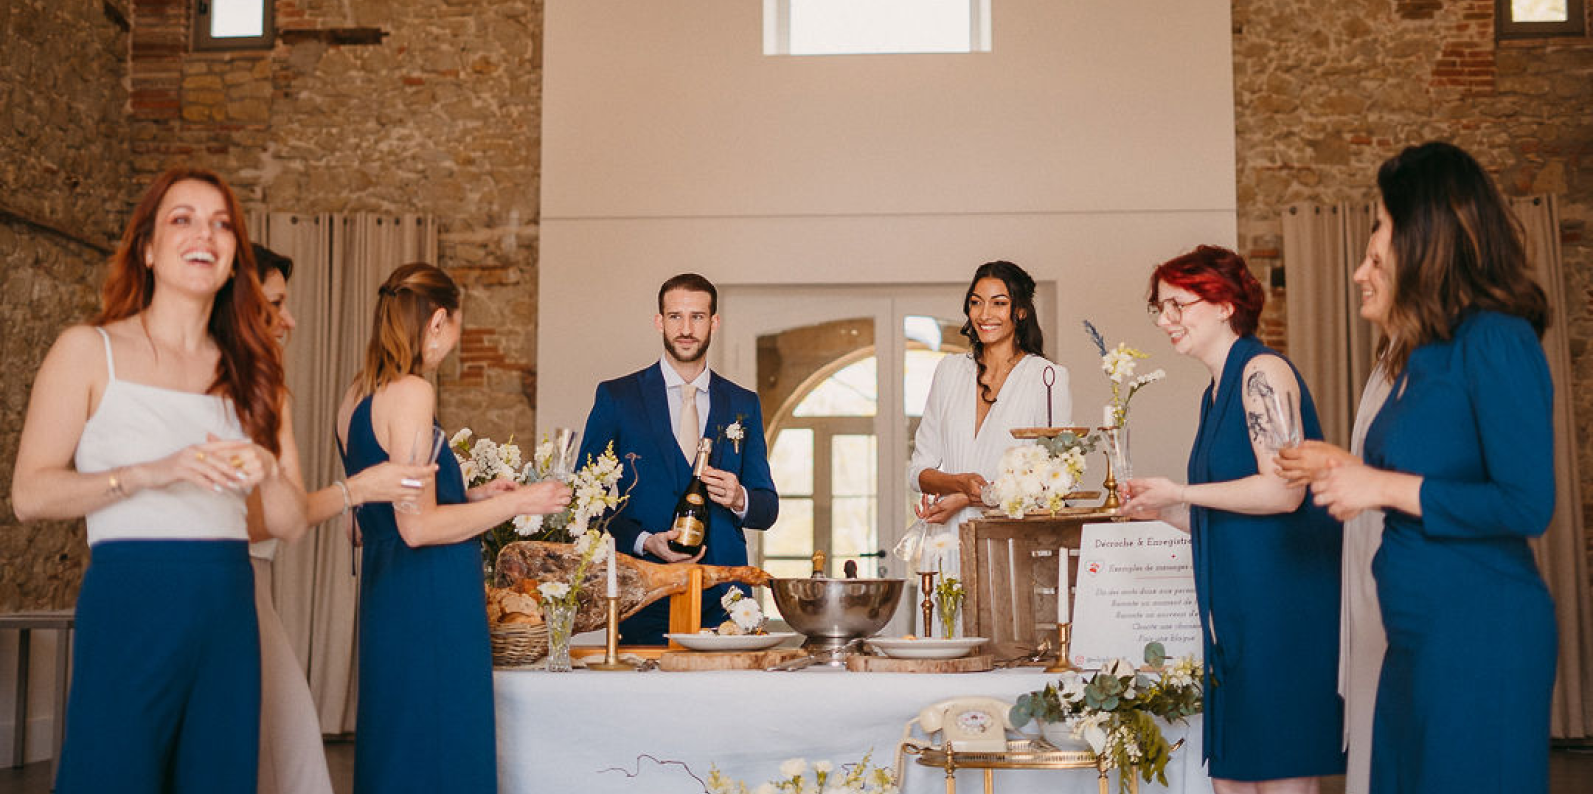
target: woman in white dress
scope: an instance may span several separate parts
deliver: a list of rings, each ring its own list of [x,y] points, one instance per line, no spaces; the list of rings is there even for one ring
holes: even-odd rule
[[[1343,537],[1339,690],[1345,701],[1346,794],[1369,793],[1373,717],[1379,676],[1387,643],[1371,566],[1382,540],[1384,514],[1381,509],[1369,509],[1345,521]],[[1366,382],[1357,409],[1349,455],[1326,443],[1310,441],[1279,453],[1280,469],[1291,485],[1307,484],[1327,467],[1360,461],[1369,425],[1390,394],[1392,384],[1380,360]],[[1379,347],[1380,354],[1388,349],[1386,320],[1393,293],[1392,271],[1379,253],[1378,241],[1392,233],[1385,224],[1376,223],[1364,260],[1353,275],[1362,296],[1360,315],[1375,325],[1384,338]]]
[[[333,789],[323,746],[321,724],[309,686],[272,598],[272,566],[279,540],[265,534],[261,512],[251,500],[249,515],[250,557],[254,572],[256,609],[260,631],[261,667],[261,716],[258,794],[332,794]],[[348,532],[354,533],[351,510],[367,503],[413,501],[435,470],[435,465],[413,466],[388,461],[307,495],[306,514],[308,527],[342,516]],[[263,295],[270,308],[267,325],[278,344],[285,347],[297,321],[285,302],[294,261],[256,243],[252,248]]]
[[[966,322],[960,332],[970,341],[971,353],[943,357],[934,374],[922,421],[916,432],[908,486],[923,495],[917,513],[926,522],[954,533],[962,522],[981,515],[981,489],[999,474],[1000,458],[1009,447],[1022,443],[1009,434],[1015,428],[1071,424],[1071,404],[1067,369],[1043,358],[1043,338],[1034,307],[1035,281],[1016,264],[998,260],[978,267],[964,299]],[[1054,372],[1054,382],[1047,388],[1045,372]],[[947,560],[946,573],[955,573],[954,561]]]

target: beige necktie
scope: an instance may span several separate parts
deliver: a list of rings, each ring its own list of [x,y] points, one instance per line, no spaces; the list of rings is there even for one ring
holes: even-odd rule
[[[677,438],[681,449],[687,460],[694,460],[698,441],[701,435],[701,430],[695,394],[697,390],[694,385],[687,383],[681,386],[681,407],[677,431]]]

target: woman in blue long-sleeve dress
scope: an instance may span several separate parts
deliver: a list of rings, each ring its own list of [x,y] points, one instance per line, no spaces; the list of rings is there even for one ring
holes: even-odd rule
[[[1367,433],[1364,462],[1327,468],[1312,483],[1317,501],[1342,518],[1373,507],[1387,510],[1382,546],[1373,563],[1388,641],[1373,720],[1372,792],[1544,792],[1547,788],[1550,706],[1557,652],[1553,605],[1526,541],[1545,532],[1554,508],[1552,384],[1539,339],[1548,321],[1546,297],[1530,276],[1522,236],[1497,189],[1474,159],[1451,144],[1431,143],[1407,149],[1384,164],[1377,175],[1382,199],[1371,245],[1378,263],[1391,272],[1391,294],[1372,295],[1393,340],[1384,358],[1395,378],[1392,392]]]
[[[1240,256],[1223,248],[1203,246],[1159,266],[1151,278],[1150,313],[1178,352],[1203,362],[1213,378],[1202,400],[1199,430],[1189,459],[1188,486],[1157,477],[1130,480],[1125,513],[1136,518],[1161,518],[1191,531],[1206,669],[1204,752],[1217,794],[1309,794],[1317,790],[1320,776],[1342,773],[1346,765],[1341,747],[1342,704],[1336,690],[1341,527],[1323,511],[1305,502],[1305,487],[1286,484],[1274,467],[1271,405],[1291,417],[1307,439],[1321,436],[1311,396],[1292,365],[1253,336],[1265,295]]]
[[[490,655],[478,534],[517,515],[551,513],[569,502],[569,488],[553,480],[524,487],[503,479],[467,492],[456,460],[441,454],[434,482],[422,487],[415,512],[396,512],[388,502],[361,505],[358,516],[364,543],[359,622],[359,692],[354,783],[358,794],[443,792],[485,794],[496,791],[496,749]],[[458,342],[462,323],[458,288],[445,272],[428,264],[410,264],[396,269],[381,287],[364,368],[344,398],[338,417],[346,470],[352,475],[386,460],[412,461],[412,446],[421,445],[424,459],[434,427],[435,391],[423,375],[432,373]]]

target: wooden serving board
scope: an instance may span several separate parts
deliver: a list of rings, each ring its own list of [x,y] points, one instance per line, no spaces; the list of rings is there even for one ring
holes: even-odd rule
[[[776,649],[771,650],[725,652],[665,651],[659,659],[659,669],[670,672],[718,671],[723,670],[758,670],[808,655],[801,648]]]
[[[980,672],[993,670],[993,656],[989,654],[972,655],[951,659],[932,660],[928,659],[902,659],[880,656],[854,654],[847,657],[847,669],[856,672],[948,673]]]

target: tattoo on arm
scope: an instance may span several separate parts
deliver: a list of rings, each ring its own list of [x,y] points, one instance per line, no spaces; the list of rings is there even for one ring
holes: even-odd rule
[[[1248,432],[1253,443],[1262,444],[1271,436],[1270,424],[1265,410],[1257,411],[1246,409],[1246,416]],[[1262,404],[1275,396],[1275,391],[1269,382],[1264,372],[1258,370],[1249,375],[1246,380],[1245,393]]]
[[[1253,443],[1262,444],[1269,436],[1270,432],[1265,413],[1247,410],[1245,414],[1247,422],[1248,433]]]
[[[1273,396],[1274,390],[1268,381],[1264,372],[1258,370],[1250,375],[1247,380],[1246,387],[1246,393],[1252,395],[1262,398],[1269,398]]]

